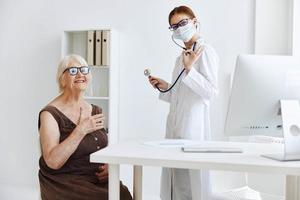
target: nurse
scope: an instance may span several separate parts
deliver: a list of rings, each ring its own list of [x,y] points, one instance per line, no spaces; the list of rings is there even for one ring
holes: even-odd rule
[[[218,73],[218,57],[214,49],[208,44],[204,40],[199,33],[199,23],[195,15],[191,9],[185,6],[181,6],[173,8],[169,15],[169,28],[172,32],[172,38],[175,43],[180,46],[180,41],[184,44],[182,53],[176,60],[172,78],[172,83],[176,80],[179,74],[185,69],[175,86],[168,92],[164,93],[160,93],[159,98],[164,101],[170,103],[170,110],[167,118],[166,133],[166,138],[171,139],[189,139],[201,141],[210,140],[211,136],[210,131],[210,118],[209,113],[211,99],[217,95],[218,89],[218,83],[217,79]],[[162,172],[161,183],[161,200],[206,200],[210,199],[211,190],[210,187],[209,172],[204,170],[173,169],[169,168],[164,168]],[[167,90],[171,85],[162,79],[150,75],[149,80],[153,87],[162,90]]]

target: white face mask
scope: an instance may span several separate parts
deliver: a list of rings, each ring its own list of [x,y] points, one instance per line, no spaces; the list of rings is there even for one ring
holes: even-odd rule
[[[173,33],[173,37],[176,39],[182,40],[184,42],[188,42],[196,33],[196,28],[193,23],[190,22],[184,26],[177,28]]]

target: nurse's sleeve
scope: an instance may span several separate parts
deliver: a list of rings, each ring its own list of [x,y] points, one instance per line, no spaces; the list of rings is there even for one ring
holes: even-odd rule
[[[159,99],[169,103],[171,102],[171,96],[172,90],[169,91],[165,93],[160,92],[159,95]],[[170,84],[168,84],[168,89],[170,86]]]
[[[202,97],[203,99],[208,100],[217,95],[218,91],[217,75],[218,71],[219,59],[216,53],[213,49],[209,47],[205,47],[205,48],[202,54],[199,59],[202,59],[198,62],[200,62],[200,68],[202,67],[204,68],[200,70],[204,72],[203,74],[198,71],[196,70],[194,66],[191,69],[186,76],[182,80],[185,85],[186,85],[193,91],[198,95]]]

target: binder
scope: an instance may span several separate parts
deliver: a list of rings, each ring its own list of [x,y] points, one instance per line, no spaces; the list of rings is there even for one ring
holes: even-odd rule
[[[102,55],[101,51],[102,53],[102,31],[98,30],[96,31],[95,46],[95,65],[100,66],[102,64],[101,59]]]
[[[108,30],[103,30],[102,33],[102,64],[103,66],[107,66],[110,65],[110,31]]]
[[[95,35],[95,31],[88,31],[87,34],[87,61],[88,65],[92,65],[96,64],[94,62],[94,43]]]

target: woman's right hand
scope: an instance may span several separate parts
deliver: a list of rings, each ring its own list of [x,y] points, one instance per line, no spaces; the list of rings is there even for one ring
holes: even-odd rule
[[[156,89],[156,85],[159,89],[166,90],[168,89],[168,83],[162,79],[156,77],[150,76],[149,77],[149,81],[152,86]]]
[[[97,130],[103,129],[104,127],[104,119],[105,119],[103,114],[97,114],[92,116],[84,117],[82,113],[82,108],[80,108],[80,114],[79,121],[77,127],[78,129],[79,127],[80,132],[84,134],[84,135],[88,134]]]

